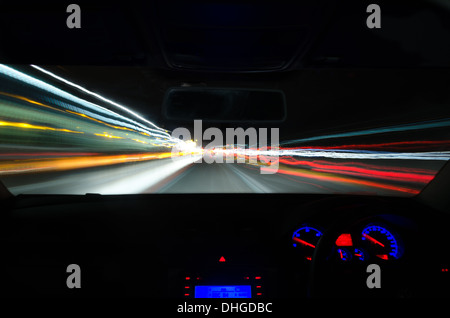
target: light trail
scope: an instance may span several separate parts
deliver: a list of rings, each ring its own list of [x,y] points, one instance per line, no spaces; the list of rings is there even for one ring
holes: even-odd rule
[[[379,141],[372,143],[359,143],[346,139],[345,144],[337,144],[338,138],[381,134],[387,132],[406,132],[414,130],[440,128],[450,126],[450,119],[385,127],[285,141],[282,145],[298,144],[293,147],[265,147],[260,149],[246,145],[226,145],[204,150],[193,141],[184,141],[170,136],[167,131],[141,119],[138,114],[121,108],[125,107],[71,82],[71,86],[104,102],[130,114],[130,118],[107,108],[90,102],[9,67],[0,64],[0,79],[6,82],[0,93],[0,176],[12,177],[17,174],[20,181],[30,180],[28,173],[78,170],[69,177],[79,180],[75,175],[90,174],[95,185],[107,186],[105,182],[95,180],[94,173],[102,174],[106,171],[125,171],[129,166],[125,163],[142,162],[141,166],[156,169],[164,169],[165,173],[133,171],[134,176],[127,179],[123,173],[115,182],[116,186],[107,191],[152,191],[158,188],[157,184],[170,183],[163,175],[174,180],[190,173],[193,162],[198,162],[202,156],[227,157],[223,161],[241,162],[254,169],[242,170],[236,166],[220,167],[215,171],[225,180],[223,188],[230,192],[236,189],[248,189],[253,192],[281,192],[285,190],[304,192],[339,192],[343,191],[414,195],[433,179],[441,166],[450,159],[450,142],[446,134],[442,134],[442,140],[416,140]],[[327,140],[333,140],[332,144],[320,146],[315,145],[301,146],[297,145],[312,140]],[[68,85],[69,82],[42,68],[32,67]],[[203,173],[204,169],[195,169],[201,177],[191,177],[197,184],[209,175]],[[274,164],[278,172],[272,176],[260,176],[267,169],[273,170]],[[93,175],[79,169],[110,166],[110,168],[94,169]],[[144,179],[144,175],[161,178],[156,184]],[[131,187],[130,180],[139,180],[139,186]],[[22,90],[23,85],[30,85],[31,90]],[[177,160],[163,160],[172,158],[182,159],[179,164]],[[22,155],[16,148],[25,150]],[[232,179],[234,184],[226,184]],[[195,185],[194,189],[204,188]],[[81,185],[76,191],[82,191]],[[410,140],[414,135],[407,135]],[[75,188],[67,185],[67,189]]]
[[[0,121],[0,126],[11,127],[21,128],[25,129],[44,130],[54,131],[59,132],[64,132],[82,134],[84,133],[80,131],[75,131],[67,129],[49,127],[37,125],[32,125],[34,124],[16,122]]]
[[[36,65],[29,65],[32,67],[58,80],[68,85],[76,88],[103,101],[115,106],[122,110],[123,110],[134,116],[144,122],[150,125],[159,130],[167,133],[167,131],[157,126],[153,123],[144,118],[138,114],[127,107],[117,103],[98,94],[88,90],[80,85],[76,84],[57,75]]]
[[[401,141],[381,143],[371,144],[350,144],[334,146],[308,146],[292,148],[288,148],[284,147],[283,149],[287,150],[304,149],[322,149],[326,150],[335,149],[352,149],[350,150],[372,149],[374,148],[379,150],[388,148],[389,149],[393,149],[398,151],[406,148],[408,149],[415,150],[413,149],[419,150],[425,148],[429,149],[433,147],[445,147],[447,150],[450,146],[450,140],[419,140],[417,141]]]
[[[138,154],[116,155],[79,156],[75,157],[64,157],[42,158],[37,158],[33,160],[29,160],[25,159],[21,160],[15,160],[12,162],[0,162],[0,176],[4,175],[35,172],[69,170],[118,164],[125,163],[147,161],[151,160],[172,158],[172,152],[166,152],[164,153],[144,153]]]
[[[312,137],[290,140],[282,142],[281,144],[284,145],[314,141],[330,139],[349,137],[353,137],[371,135],[377,134],[399,132],[403,132],[426,129],[441,128],[446,127],[450,127],[450,119],[442,119],[423,122],[411,123],[406,124],[375,128],[343,133],[338,133]]]
[[[448,161],[450,158],[450,151],[422,152],[395,152],[375,151],[353,150],[337,150],[315,149],[296,149],[291,148],[287,150],[283,149],[277,150],[279,151],[269,150],[259,151],[243,150],[236,152],[239,154],[245,154],[251,156],[285,157],[288,156],[310,158],[323,158],[342,159],[379,160],[383,159],[396,160],[431,160]]]
[[[323,181],[336,183],[343,184],[356,185],[395,191],[396,192],[402,192],[415,195],[421,191],[417,189],[404,186],[400,186],[394,185],[371,181],[345,177],[334,174],[324,173],[312,171],[304,169],[299,169],[279,168],[277,173],[287,174],[288,175],[305,178],[318,181]],[[261,169],[270,169],[270,168],[262,166]]]
[[[75,96],[56,87],[18,71],[12,68],[2,64],[0,64],[0,73],[10,78],[40,89],[48,93],[58,96],[87,108],[82,112],[80,108],[77,112],[80,113],[84,113],[89,116],[105,121],[109,121],[110,124],[119,123],[118,119],[122,121],[121,124],[127,127],[137,129],[147,133],[147,134],[166,138],[171,141],[178,141],[169,135],[166,130],[159,127],[148,121],[144,121],[147,123],[151,123],[152,128],[134,120],[127,118],[111,110],[83,99]],[[73,106],[67,105],[66,107],[73,108]],[[104,116],[111,116],[109,118]]]
[[[350,162],[338,163],[323,161],[304,161],[292,160],[281,158],[280,163],[297,166],[304,166],[308,167],[312,170],[317,171],[336,173],[343,174],[348,174],[372,178],[379,178],[396,181],[419,182],[427,183],[433,179],[436,171],[430,170],[389,166],[389,167],[370,165],[358,162]]]

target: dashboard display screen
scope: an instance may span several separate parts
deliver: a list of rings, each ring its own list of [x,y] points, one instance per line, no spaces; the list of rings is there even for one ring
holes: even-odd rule
[[[251,298],[251,285],[227,285],[225,286],[195,286],[195,298]]]

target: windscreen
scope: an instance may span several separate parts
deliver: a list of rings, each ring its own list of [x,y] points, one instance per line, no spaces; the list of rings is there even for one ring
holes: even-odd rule
[[[174,86],[187,87],[192,78],[165,76],[148,68],[104,67],[60,67],[40,65],[2,65],[0,69],[0,179],[13,194],[74,194],[201,193],[348,193],[405,196],[415,196],[431,181],[450,157],[449,72],[440,70],[304,70],[281,76],[262,75],[262,81],[237,76],[229,79],[227,84],[244,88],[281,90],[286,98],[286,120],[273,124],[243,119],[235,122],[208,123],[199,118],[175,120],[165,117],[162,108],[164,94]],[[224,84],[222,79],[206,83],[211,87]],[[150,80],[141,82],[143,71]],[[215,108],[213,100],[207,107]]]

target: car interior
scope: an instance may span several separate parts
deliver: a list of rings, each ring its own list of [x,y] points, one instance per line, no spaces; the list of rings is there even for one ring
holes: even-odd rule
[[[257,301],[332,298],[450,298],[450,238],[447,231],[450,224],[450,7],[447,1],[375,1],[381,11],[367,9],[374,1],[204,1],[156,0],[152,1],[77,1],[81,14],[80,28],[70,28],[65,20],[74,19],[66,4],[42,1],[25,5],[20,1],[6,3],[0,13],[0,193],[3,296],[19,298],[84,298],[139,297],[189,302],[199,298],[221,298]],[[76,264],[80,275],[73,277],[70,264]],[[377,28],[369,22],[381,20]]]

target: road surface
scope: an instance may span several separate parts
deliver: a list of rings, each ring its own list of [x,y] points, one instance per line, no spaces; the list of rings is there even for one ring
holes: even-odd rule
[[[165,159],[72,170],[34,173],[2,176],[1,180],[13,194],[84,194],[88,193],[111,194],[162,193],[335,193],[366,193],[386,195],[393,195],[400,194],[407,195],[412,193],[404,190],[410,188],[395,181],[379,180],[344,175],[316,172],[312,170],[303,169],[298,172],[291,172],[280,167],[280,173],[272,174],[261,174],[259,167],[246,164],[230,163],[194,163],[192,159],[187,158],[176,161]]]

